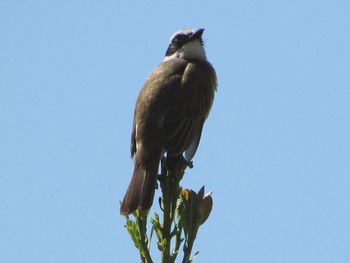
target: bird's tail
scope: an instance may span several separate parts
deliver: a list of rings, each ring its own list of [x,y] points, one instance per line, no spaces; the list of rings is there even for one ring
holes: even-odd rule
[[[121,204],[120,213],[123,215],[127,215],[134,212],[136,209],[147,210],[152,206],[154,194],[156,186],[157,177],[157,173],[159,161],[155,162],[149,169],[144,167],[136,161],[131,181]]]

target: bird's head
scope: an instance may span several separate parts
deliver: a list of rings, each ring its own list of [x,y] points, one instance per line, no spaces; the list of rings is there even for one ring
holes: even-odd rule
[[[203,45],[202,35],[204,31],[204,27],[197,30],[193,29],[182,29],[174,33],[170,38],[169,45],[164,58],[164,62],[175,58],[192,59],[201,60],[206,61],[206,56],[205,51]]]

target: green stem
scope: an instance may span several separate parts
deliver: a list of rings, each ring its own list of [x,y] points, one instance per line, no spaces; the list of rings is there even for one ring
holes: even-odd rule
[[[169,263],[171,258],[170,252],[171,240],[171,188],[169,175],[166,169],[163,169],[162,174],[163,179],[162,186],[162,190],[163,194],[162,198],[163,210],[163,226],[162,233],[164,245],[162,253],[161,262],[164,263]]]
[[[179,226],[177,226],[175,237],[175,245],[174,250],[172,254],[172,259],[174,263],[176,258],[178,254],[178,253],[182,240],[181,241],[181,236],[182,228]]]
[[[189,263],[190,261],[190,257],[191,255],[194,242],[198,229],[194,231],[194,232],[188,239],[184,246],[183,251],[184,249],[184,257],[182,263]]]
[[[137,249],[139,249],[142,262],[147,263],[151,263],[153,262],[151,258],[147,244],[148,242],[147,235],[146,237],[147,230],[146,226],[147,224],[147,220],[148,212],[146,212],[140,211],[139,215],[137,216],[136,217],[139,230],[139,234],[140,240],[139,241],[140,247]]]

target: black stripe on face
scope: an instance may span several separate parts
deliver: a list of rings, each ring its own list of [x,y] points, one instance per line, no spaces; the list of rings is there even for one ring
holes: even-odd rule
[[[190,36],[194,33],[190,32],[188,33],[180,33],[175,36],[174,37],[171,41],[171,42],[166,52],[166,56],[170,56],[176,52],[178,50],[184,45],[187,43],[190,38]]]

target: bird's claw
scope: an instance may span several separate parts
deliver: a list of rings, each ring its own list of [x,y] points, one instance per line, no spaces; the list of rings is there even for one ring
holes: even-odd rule
[[[167,157],[166,163],[169,171],[173,171],[177,170],[184,171],[187,167],[189,168],[193,168],[193,163],[192,161],[188,161],[182,156],[179,156],[175,157]]]

